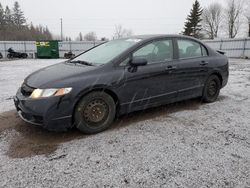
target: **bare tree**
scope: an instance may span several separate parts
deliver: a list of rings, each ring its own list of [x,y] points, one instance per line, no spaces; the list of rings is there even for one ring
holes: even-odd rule
[[[84,40],[89,41],[96,41],[97,39],[96,33],[94,32],[90,32],[85,35],[84,36]]]
[[[218,37],[218,33],[222,22],[223,14],[223,9],[221,5],[217,3],[214,3],[212,4],[203,10],[202,19],[203,19],[202,24],[203,26],[203,30],[208,34],[210,39],[213,39]]]
[[[81,32],[80,32],[78,37],[77,40],[79,41],[83,41],[83,37]]]
[[[247,1],[247,3],[245,7],[246,7],[245,10],[245,12],[244,13],[247,20],[248,30],[248,37],[250,37],[250,1]]]
[[[229,38],[235,38],[237,35],[239,31],[241,22],[240,23],[241,14],[243,9],[242,8],[242,0],[227,0],[227,6],[225,10],[225,22],[227,27],[227,31],[229,36]]]
[[[123,25],[116,25],[115,28],[115,32],[113,38],[114,39],[119,39],[124,37],[128,37],[132,35],[133,34],[132,30],[128,29],[125,29],[121,26]]]

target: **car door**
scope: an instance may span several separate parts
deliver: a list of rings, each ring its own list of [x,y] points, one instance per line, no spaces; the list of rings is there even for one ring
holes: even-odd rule
[[[207,76],[208,68],[207,68],[209,61],[207,56],[208,56],[206,48],[200,43],[193,40],[185,39],[179,39],[175,40],[178,53],[178,60],[173,63],[173,67],[176,67],[172,72],[173,79],[175,84],[173,85],[178,92],[178,96],[179,100],[182,99],[195,97],[201,95],[202,93],[204,83]]]
[[[172,89],[173,82],[170,75],[168,70],[170,65],[173,60],[173,41],[170,39],[164,39],[160,40],[154,41],[147,44],[134,51],[126,61],[133,58],[142,58],[146,59],[148,63],[144,66],[132,67],[129,65],[125,67],[124,86],[120,94],[122,102],[121,106],[127,106],[128,111],[143,109],[153,105],[157,105],[165,102],[169,99],[176,97],[177,92]]]

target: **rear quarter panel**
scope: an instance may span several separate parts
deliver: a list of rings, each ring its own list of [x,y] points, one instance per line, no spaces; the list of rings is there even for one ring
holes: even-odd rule
[[[229,75],[229,63],[228,59],[225,55],[217,54],[213,56],[210,56],[209,59],[209,64],[208,75],[215,74],[219,74],[221,76],[222,86],[223,87],[227,84]]]

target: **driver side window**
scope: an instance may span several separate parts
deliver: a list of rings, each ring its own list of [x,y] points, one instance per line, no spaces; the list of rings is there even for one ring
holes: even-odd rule
[[[135,52],[133,54],[133,58],[143,58],[147,60],[149,64],[161,62],[168,61],[173,59],[173,47],[172,40],[162,40],[158,41],[155,41],[146,45]]]

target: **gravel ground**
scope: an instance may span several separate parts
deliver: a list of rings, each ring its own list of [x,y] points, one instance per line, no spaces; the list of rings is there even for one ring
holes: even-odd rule
[[[236,60],[230,60],[230,79],[227,87],[223,89],[217,102],[210,104],[203,104],[196,99],[152,109],[122,117],[114,123],[111,129],[99,134],[90,136],[83,135],[76,130],[65,133],[51,133],[37,127],[26,124],[19,119],[13,109],[14,107],[10,98],[14,95],[17,88],[22,82],[25,75],[39,68],[59,61],[51,60],[26,60],[24,61],[0,62],[0,82],[1,86],[0,97],[0,187],[140,187],[250,187],[250,61]]]

